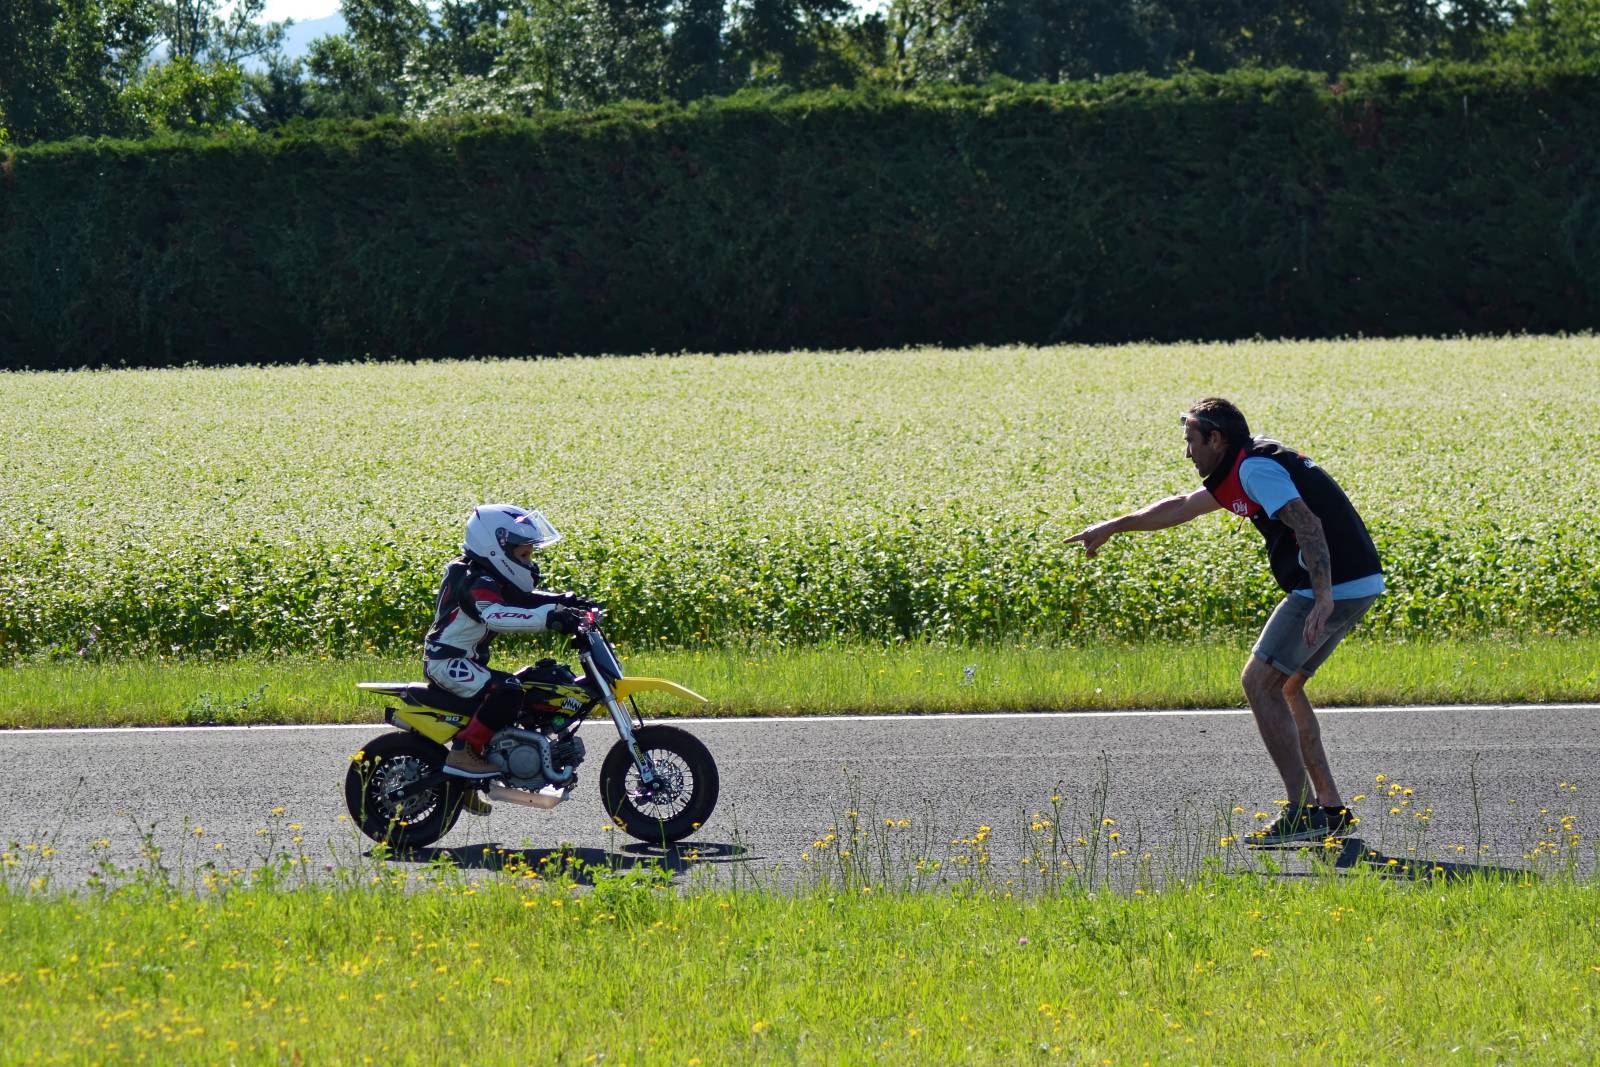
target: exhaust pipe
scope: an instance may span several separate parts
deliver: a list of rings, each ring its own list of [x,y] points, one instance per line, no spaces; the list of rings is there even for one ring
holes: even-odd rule
[[[537,791],[533,791],[500,785],[494,785],[487,790],[487,797],[493,801],[515,804],[548,810],[553,808],[568,798],[571,789],[551,786],[546,786]]]

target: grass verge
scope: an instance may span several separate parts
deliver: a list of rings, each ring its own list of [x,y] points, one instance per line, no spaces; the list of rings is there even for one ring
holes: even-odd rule
[[[605,878],[583,891],[533,877],[403,888],[405,873],[368,884],[291,889],[263,883],[199,897],[134,884],[109,893],[66,896],[0,890],[6,957],[0,965],[0,1045],[10,1063],[427,1063],[537,1047],[545,1062],[703,1065],[784,1062],[1115,1062],[1303,1063],[1436,1062],[1450,1053],[1470,1062],[1590,1063],[1600,1052],[1595,1024],[1600,992],[1600,926],[1572,918],[1595,913],[1600,892],[1590,883],[1397,885],[1369,877],[1292,882],[1218,875],[1150,894],[1070,893],[1025,899],[992,893],[889,894],[852,890],[671,892],[647,877]]]
[[[1120,647],[1068,648],[1029,647],[849,646],[638,653],[624,664],[631,674],[671,677],[710,698],[708,706],[657,697],[644,710],[651,716],[1010,711],[1241,705],[1238,673],[1248,654],[1248,642],[1233,640],[1223,644],[1159,643]],[[210,660],[41,661],[0,671],[0,727],[357,722],[378,720],[382,704],[354,689],[356,681],[420,678],[420,666],[411,658],[321,659],[291,656]],[[1600,700],[1600,637],[1483,638],[1400,643],[1351,640],[1320,671],[1308,690],[1319,704],[1509,703]]]
[[[1434,846],[1405,786],[1388,783],[1396,805],[1370,829],[1397,857],[1339,869],[1336,842],[1270,853],[1244,847],[1245,809],[1189,812],[1175,840],[1147,849],[1106,814],[1109,765],[1089,795],[1060,797],[1016,826],[1020,853],[991,825],[955,836],[930,817],[887,819],[851,807],[786,870],[744,870],[740,844],[658,850],[488,846],[397,855],[349,834],[315,850],[282,808],[274,808],[246,860],[194,827],[163,843],[150,828],[129,867],[108,838],[88,844],[94,871],[74,889],[56,889],[65,860],[52,840],[8,845],[0,858],[0,1063],[428,1063],[498,1054],[564,1064],[1175,1062],[1328,1063],[1435,1062],[1446,1049],[1471,1062],[1590,1062],[1600,990],[1600,925],[1576,921],[1600,905],[1595,846],[1568,815],[1512,870]]]

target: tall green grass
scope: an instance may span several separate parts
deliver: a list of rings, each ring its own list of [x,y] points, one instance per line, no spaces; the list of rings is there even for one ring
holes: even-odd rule
[[[1590,337],[1283,343],[320,366],[5,375],[0,381],[0,428],[8,447],[0,494],[0,653],[9,658],[270,652],[406,655],[417,648],[444,563],[454,554],[469,506],[493,498],[543,507],[568,537],[544,558],[551,583],[601,596],[613,606],[612,633],[633,650],[927,639],[973,645],[1008,639],[1071,645],[1207,638],[1253,631],[1275,598],[1255,533],[1230,516],[1210,516],[1180,531],[1116,539],[1094,562],[1062,539],[1086,523],[1195,485],[1174,412],[1199,395],[1222,393],[1239,401],[1257,429],[1305,450],[1342,482],[1370,524],[1389,567],[1391,590],[1370,615],[1372,632],[1386,638],[1600,632],[1599,445],[1600,343]]]
[[[0,855],[0,1061],[422,1063],[498,1055],[566,1063],[927,1062],[1370,1062],[1376,1047],[1389,1060],[1431,1062],[1443,1047],[1474,1061],[1584,1062],[1593,1058],[1600,969],[1594,839],[1569,811],[1578,783],[1560,782],[1515,870],[1487,867],[1483,850],[1430,837],[1431,811],[1409,786],[1378,776],[1372,797],[1351,797],[1366,847],[1348,868],[1336,842],[1271,853],[1245,848],[1246,835],[1272,813],[1223,808],[1176,815],[1175,836],[1155,841],[1108,810],[1110,764],[1103,762],[1096,786],[1048,801],[1010,826],[949,827],[930,815],[884,814],[846,796],[835,821],[799,854],[748,872],[740,843],[650,851],[484,846],[396,855],[345,836],[313,851],[303,827],[275,808],[245,857],[196,826],[160,839],[146,831],[136,858],[109,838],[89,843],[93,872],[57,883],[62,857],[52,840],[8,844]]]
[[[458,881],[408,889],[381,875],[372,886],[243,887],[202,897],[139,889],[71,896],[0,891],[1,968],[0,1059],[14,1063],[409,1063],[535,1057],[546,1063],[1141,1063],[1591,1062],[1596,1056],[1600,950],[1596,887],[1587,883],[1395,885],[1370,876],[1289,884],[1246,876],[1209,876],[1153,894],[1069,893],[1022,899],[994,893],[662,891],[650,877],[611,877],[582,892],[536,879]]]
[[[636,653],[623,664],[629,673],[674,679],[710,699],[706,705],[648,693],[638,699],[649,717],[924,712],[1020,711],[1243,706],[1239,674],[1249,650],[1248,640],[1230,639],[1214,643],[1186,642],[1079,648],[1017,645],[953,647],[915,643],[884,646],[834,645],[812,648],[720,648]],[[37,661],[0,671],[0,727],[360,722],[379,720],[383,704],[354,687],[362,680],[420,680],[420,662],[410,657],[328,658],[249,656],[218,659],[119,659],[83,662]],[[1351,639],[1320,670],[1308,690],[1319,705],[1589,701],[1600,698],[1600,637],[1545,637],[1520,640],[1468,638],[1406,643]],[[545,653],[539,645],[506,642],[505,662],[518,664]]]

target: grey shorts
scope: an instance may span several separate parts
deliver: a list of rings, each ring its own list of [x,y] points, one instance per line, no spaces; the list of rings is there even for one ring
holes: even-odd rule
[[[1290,593],[1282,599],[1268,620],[1252,650],[1254,655],[1284,674],[1311,676],[1377,599],[1377,595],[1337,600],[1317,646],[1307,646],[1303,637],[1305,621],[1315,603],[1313,599]]]

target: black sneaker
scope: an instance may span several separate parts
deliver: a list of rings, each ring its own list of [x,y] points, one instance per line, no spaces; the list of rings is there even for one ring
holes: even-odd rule
[[[1331,837],[1344,837],[1350,833],[1358,820],[1346,806],[1324,806],[1322,810],[1327,823],[1327,835]]]
[[[1276,820],[1263,830],[1251,835],[1246,842],[1251,845],[1276,845],[1307,841],[1321,841],[1329,835],[1328,819],[1323,809],[1317,806],[1288,805],[1284,808]]]

